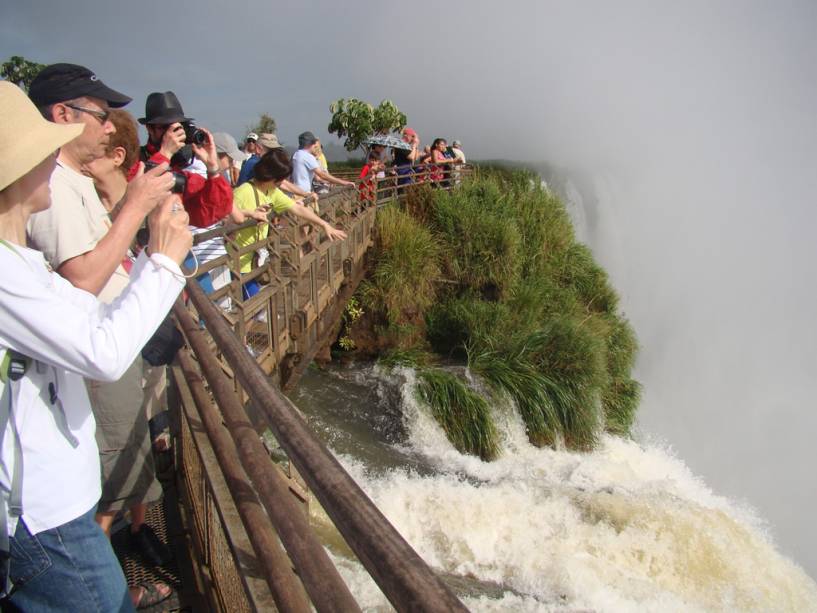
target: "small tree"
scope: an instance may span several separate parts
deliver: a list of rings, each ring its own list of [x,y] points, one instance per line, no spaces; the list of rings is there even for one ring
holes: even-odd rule
[[[328,129],[329,133],[335,134],[340,138],[345,137],[344,146],[350,152],[360,147],[365,140],[375,134],[385,135],[405,127],[407,120],[406,115],[400,111],[392,101],[384,99],[376,109],[370,104],[358,99],[338,99],[329,106],[332,116]]]
[[[27,91],[35,77],[46,66],[26,59],[21,56],[11,56],[8,61],[4,62],[0,68],[0,75],[10,82],[15,84]]]
[[[266,113],[262,113],[257,123],[253,126],[248,127],[247,132],[253,132],[257,134],[266,133],[271,133],[275,134],[277,131],[277,125],[275,119]]]

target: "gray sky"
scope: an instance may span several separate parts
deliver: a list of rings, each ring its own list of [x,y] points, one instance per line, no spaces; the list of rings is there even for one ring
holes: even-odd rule
[[[108,84],[134,97],[130,110],[141,117],[146,93],[172,88],[199,124],[239,136],[264,111],[277,119],[281,138],[291,145],[298,133],[309,128],[325,139],[331,100],[357,96],[374,103],[389,97],[402,109],[425,143],[438,136],[461,139],[469,157],[544,160],[615,179],[617,197],[603,202],[605,226],[594,228],[594,248],[613,274],[645,348],[638,369],[648,389],[640,420],[645,430],[668,439],[692,468],[720,492],[750,501],[768,519],[781,547],[817,578],[817,532],[812,523],[817,498],[816,453],[817,334],[812,320],[817,307],[814,279],[817,176],[817,3],[812,1],[560,2],[452,2],[411,5],[388,2],[154,2],[122,3],[7,0],[0,9],[0,57],[17,54],[45,63],[68,61],[88,65]]]

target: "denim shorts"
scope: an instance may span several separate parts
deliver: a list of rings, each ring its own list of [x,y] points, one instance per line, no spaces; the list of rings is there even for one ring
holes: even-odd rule
[[[124,575],[107,537],[94,520],[95,507],[80,517],[55,528],[31,535],[23,521],[19,520],[14,536],[10,538],[11,561],[10,574],[15,587],[8,601],[3,602],[3,610],[19,610],[29,612],[91,612],[105,613],[134,611]]]

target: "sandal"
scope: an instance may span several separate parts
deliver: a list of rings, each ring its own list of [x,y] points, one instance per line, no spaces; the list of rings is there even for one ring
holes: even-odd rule
[[[141,594],[134,604],[134,607],[138,610],[144,610],[155,606],[165,601],[173,595],[173,590],[167,584],[159,582],[143,582],[130,588],[130,590],[137,590],[141,589]],[[167,589],[167,593],[162,593],[161,586]]]

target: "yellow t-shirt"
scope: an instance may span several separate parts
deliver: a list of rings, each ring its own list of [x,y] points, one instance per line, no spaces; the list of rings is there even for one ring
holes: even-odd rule
[[[281,214],[294,206],[294,201],[278,188],[266,191],[259,190],[250,182],[245,182],[233,191],[233,200],[236,207],[243,211],[253,211],[259,206],[269,205],[276,214]],[[237,244],[241,247],[247,246],[264,239],[268,236],[269,224],[259,224],[252,228],[247,228],[239,231],[236,236]],[[240,272],[245,273],[250,272],[252,265],[252,252],[243,254],[240,258]]]

